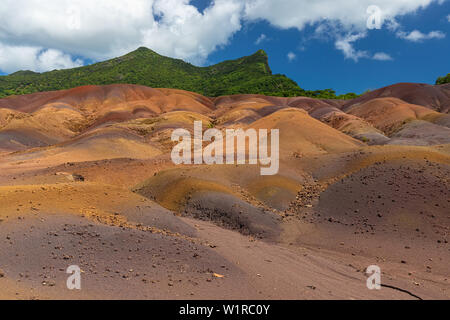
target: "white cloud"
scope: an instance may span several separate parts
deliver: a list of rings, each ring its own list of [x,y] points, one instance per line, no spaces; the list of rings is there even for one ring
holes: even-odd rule
[[[190,0],[157,0],[154,4],[153,9],[160,19],[151,26],[145,29],[140,33],[144,36],[141,40],[142,44],[162,54],[174,57],[185,59],[198,64],[203,63],[207,56],[218,47],[227,44],[231,36],[237,31],[241,29],[241,19],[242,3],[237,0],[217,0],[201,14],[196,7],[188,4]]]
[[[425,34],[418,30],[414,30],[410,32],[409,33],[401,31],[397,32],[397,37],[410,41],[415,42],[420,42],[425,40],[436,39],[441,39],[445,38],[445,34],[443,32],[439,31],[432,31],[427,34]]]
[[[368,19],[370,15],[366,12],[369,6],[378,6],[381,10],[381,19],[383,23],[396,17],[410,13],[415,12],[420,8],[424,8],[433,3],[443,3],[443,0],[360,0],[356,1],[342,0],[286,0],[282,1],[264,0],[247,0],[245,8],[246,17],[251,20],[258,19],[265,19],[275,26],[285,29],[290,28],[296,28],[301,30],[307,25],[313,25],[317,23],[331,21],[339,22],[345,28],[356,28],[361,31],[366,28]]]
[[[361,33],[353,34],[349,34],[344,37],[340,38],[336,40],[335,45],[337,49],[342,51],[346,59],[351,59],[355,61],[356,63],[359,59],[363,58],[367,58],[370,54],[366,51],[356,50],[353,45],[353,42],[365,37],[367,33],[363,32]]]
[[[36,69],[40,71],[56,69],[62,69],[78,67],[82,65],[82,61],[80,59],[72,60],[71,56],[60,51],[53,49],[49,49],[45,50],[41,50],[39,54],[36,55],[36,65],[37,65]]]
[[[354,42],[368,35],[366,29],[370,13],[366,10],[371,6],[377,6],[380,10],[381,26],[387,27],[391,31],[397,31],[400,27],[395,17],[417,12],[420,9],[428,6],[432,3],[442,4],[445,0],[360,0],[356,1],[342,0],[286,0],[282,1],[260,0],[248,0],[245,7],[245,15],[247,20],[253,20],[262,19],[266,20],[276,27],[284,29],[295,28],[302,31],[306,26],[313,26],[315,30],[315,37],[334,39],[336,48],[343,52],[345,58],[357,61],[362,58],[368,58],[375,57],[366,51],[355,49]]]
[[[450,22],[450,13],[447,17],[448,22]]]
[[[102,60],[118,56],[142,46],[146,46],[164,55],[184,59],[201,65],[213,51],[222,46],[227,45],[233,35],[240,30],[243,22],[267,21],[274,26],[284,29],[293,28],[301,30],[308,24],[317,27],[331,25],[333,30],[330,36],[350,59],[359,59],[364,53],[353,48],[354,41],[345,41],[346,34],[359,34],[364,32],[368,18],[367,9],[370,5],[377,5],[382,11],[382,21],[393,24],[396,17],[414,12],[433,3],[442,3],[442,0],[284,0],[214,0],[202,13],[188,0],[3,0],[0,9],[0,44],[2,55],[0,59],[0,70],[7,72],[19,69],[32,69],[40,71],[57,67],[69,67],[81,63],[75,57],[93,60]],[[428,33],[428,37],[438,37]]]
[[[389,54],[382,52],[378,52],[373,55],[372,59],[380,61],[392,61],[393,59]]]
[[[17,56],[9,54],[1,57],[0,71],[30,68],[40,72],[46,66],[51,68],[55,65],[61,65],[61,60],[67,58],[63,53],[94,60],[102,60],[122,55],[141,46],[146,46],[164,55],[188,60],[198,64],[203,63],[209,54],[219,47],[227,44],[231,36],[241,28],[243,4],[238,0],[216,0],[201,13],[187,0],[39,0],[3,0],[0,9],[0,41],[6,53],[10,47],[14,47],[16,51],[25,50]],[[58,51],[61,55],[48,54],[40,57],[40,48],[48,48]],[[53,64],[48,61],[51,55],[56,59]],[[39,63],[31,63],[40,59],[45,59]]]
[[[378,52],[372,55],[368,51],[355,49],[353,43],[365,37],[367,33],[363,32],[364,33],[349,34],[344,37],[340,38],[336,40],[335,45],[337,49],[342,51],[346,59],[350,59],[356,62],[363,58],[367,59],[371,59],[379,61],[390,61],[394,59],[388,54],[384,52]]]
[[[261,34],[257,39],[255,42],[256,45],[258,45],[265,41],[269,40],[265,34]]]
[[[287,57],[289,61],[290,62],[294,61],[296,58],[297,57],[295,53],[291,52],[290,51],[287,55]]]
[[[401,27],[401,25],[394,19],[390,19],[390,20],[386,22],[386,26],[389,31],[394,32],[400,29]]]
[[[0,43],[0,69],[3,71],[8,73],[16,71],[20,69],[24,70],[45,71],[56,69],[64,69],[77,67],[82,65],[82,61],[78,59],[74,60],[69,55],[54,49],[45,49],[38,47],[10,46]]]

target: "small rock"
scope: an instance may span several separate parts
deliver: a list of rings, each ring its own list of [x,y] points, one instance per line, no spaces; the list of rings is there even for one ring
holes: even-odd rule
[[[83,182],[85,181],[85,179],[82,175],[78,174],[72,174],[72,176],[74,180],[74,181]]]

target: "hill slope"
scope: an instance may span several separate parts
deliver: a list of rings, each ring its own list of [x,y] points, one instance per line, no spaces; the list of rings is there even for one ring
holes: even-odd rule
[[[344,107],[349,102],[324,101],[303,97],[292,98],[240,95],[212,98],[186,91],[134,85],[113,84],[102,86],[88,86],[0,99],[0,295],[0,299],[207,299],[410,299],[448,299],[450,295],[448,280],[450,213],[450,171],[449,116],[390,97],[377,97]],[[175,165],[171,159],[173,130],[182,128],[191,132],[197,120],[203,121],[203,130],[214,127],[226,138],[228,128],[279,129],[279,173],[273,176],[261,176],[261,165]],[[367,291],[365,269],[374,263],[380,266],[387,286],[380,290]],[[82,293],[67,290],[65,266],[74,264],[83,269]],[[429,104],[435,91],[416,85],[409,98]],[[407,92],[411,86],[406,84],[406,90],[385,89],[397,95]],[[369,146],[343,133],[374,144]],[[270,142],[267,149],[273,155],[275,145]],[[442,93],[440,103],[448,102],[448,96]]]
[[[447,84],[445,83],[450,83],[450,73],[445,76],[439,77],[436,81],[436,85]]]
[[[351,106],[364,103],[374,99],[391,97],[400,99],[408,103],[423,106],[442,113],[448,113],[450,110],[450,84],[436,85],[432,85],[417,83],[398,83],[393,85],[392,85],[375,90],[365,94],[353,100],[349,101],[343,106],[343,110],[347,111]]]
[[[71,69],[59,70],[43,73],[37,73],[30,71],[20,71],[10,75],[0,77],[0,98],[15,95],[74,88],[78,86],[91,85],[102,85],[122,83],[131,84],[138,84],[156,88],[174,88],[196,92],[208,96],[215,96],[245,93],[256,93],[279,96],[295,96],[308,94],[292,80],[283,75],[273,75],[269,67],[267,54],[261,50],[252,55],[235,60],[226,61],[209,67],[198,67],[180,60],[162,56],[147,48],[141,48],[121,57],[87,66]]]

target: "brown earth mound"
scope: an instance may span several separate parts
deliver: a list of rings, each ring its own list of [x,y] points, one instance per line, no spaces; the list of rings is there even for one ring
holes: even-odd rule
[[[448,115],[430,109],[445,111],[449,102],[446,86],[401,84],[373,92],[353,101],[316,100],[304,97],[288,98],[242,95],[209,98],[185,91],[129,85],[90,86],[55,92],[0,99],[0,288],[0,298],[23,299],[322,299],[446,299],[450,297],[448,272],[449,254],[449,199],[450,153]],[[170,159],[173,129],[183,128],[193,133],[193,121],[202,121],[204,131],[212,127],[225,133],[230,128],[280,130],[280,154],[279,173],[272,176],[261,176],[261,165],[175,165]],[[382,269],[383,290],[367,290],[365,268],[375,264]],[[69,291],[66,287],[68,265],[79,265],[82,270],[83,291]]]
[[[362,104],[356,104],[346,109],[347,113],[354,115],[365,120],[373,125],[378,129],[389,135],[395,132],[407,123],[413,120],[419,120],[431,115],[437,114],[436,112],[424,107],[416,105],[408,104],[401,100],[396,98],[377,98]]]
[[[449,113],[450,109],[450,84],[438,85],[433,85],[413,83],[399,83],[370,92],[356,99],[350,101],[344,105],[343,110],[345,111],[350,107],[356,104],[360,104],[379,98],[391,97],[400,99],[408,103],[423,106],[442,113]]]
[[[353,150],[364,145],[363,143],[344,134],[336,130],[309,116],[306,111],[293,108],[288,108],[274,113],[251,124],[248,128],[259,129],[280,129],[280,150],[281,158],[295,154],[318,154],[330,152],[340,152]]]

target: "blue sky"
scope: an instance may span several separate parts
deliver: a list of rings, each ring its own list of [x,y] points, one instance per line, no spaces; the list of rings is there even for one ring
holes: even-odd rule
[[[249,55],[263,48],[268,54],[272,72],[284,74],[295,80],[302,88],[310,90],[331,88],[340,93],[353,92],[358,93],[400,82],[434,83],[437,77],[450,73],[450,0],[214,0],[96,0],[17,0],[5,2],[0,8],[0,74],[7,74],[20,70],[45,71],[75,67],[120,56],[141,46],[146,46],[161,54],[204,66]],[[368,7],[377,6],[382,18],[379,30],[367,29]]]
[[[358,49],[387,52],[392,56],[393,60],[389,61],[382,61],[362,59],[356,62],[350,59],[345,59],[342,53],[336,49],[333,41],[325,39],[309,40],[314,32],[313,28],[306,28],[303,32],[296,29],[283,30],[272,26],[266,21],[249,23],[231,39],[230,44],[211,54],[208,59],[208,63],[216,63],[228,59],[232,59],[251,54],[259,49],[263,49],[269,54],[269,62],[273,72],[285,74],[297,82],[302,88],[312,90],[318,89],[333,88],[339,93],[353,92],[361,93],[369,89],[374,89],[400,82],[414,82],[435,84],[437,77],[450,73],[450,23],[447,19],[450,9],[450,2],[442,5],[434,4],[423,10],[402,17],[397,20],[408,30],[416,29],[425,32],[440,30],[447,35],[445,39],[433,39],[417,42],[400,39],[393,33],[385,29],[369,31],[368,37],[357,42]],[[269,39],[257,44],[255,43],[262,33]],[[289,61],[287,57],[288,52],[292,52],[297,56],[293,61]]]

